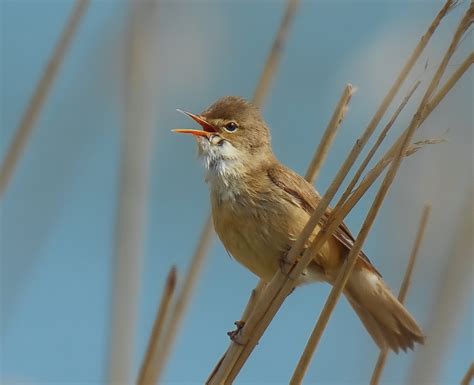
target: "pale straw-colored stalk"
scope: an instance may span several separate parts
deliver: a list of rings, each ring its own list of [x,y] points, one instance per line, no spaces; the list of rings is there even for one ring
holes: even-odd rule
[[[153,385],[157,383],[158,375],[156,371],[156,367],[158,348],[160,342],[162,338],[166,319],[168,318],[170,306],[172,302],[175,290],[177,279],[177,271],[175,267],[172,267],[167,277],[157,313],[155,319],[145,355],[141,366],[137,381],[137,385]]]
[[[190,301],[205,260],[205,250],[209,249],[209,244],[212,240],[212,227],[210,223],[206,223],[203,229],[206,233],[201,235],[199,244],[195,251],[189,268],[183,280],[183,285],[180,290],[166,326],[166,332],[159,345],[154,370],[156,380],[160,379],[168,359],[174,342],[184,317],[184,315]]]
[[[31,135],[35,124],[49,93],[70,45],[76,33],[77,29],[90,1],[88,0],[76,0],[70,16],[48,61],[47,65],[20,121],[0,168],[0,198],[4,195],[16,167]]]
[[[372,205],[350,252],[344,267],[338,277],[305,348],[296,368],[290,383],[293,384],[300,384],[304,376],[332,312],[348,280],[360,252],[363,244],[373,224],[384,199],[398,171],[405,153],[416,130],[421,123],[423,112],[426,108],[429,101],[437,87],[444,73],[449,61],[454,53],[462,37],[472,22],[473,4],[471,6],[465,14],[458,26],[450,44],[418,107],[417,111],[414,115],[406,132],[403,136],[401,147],[393,161],[391,163],[387,173],[379,189]]]
[[[422,83],[419,81],[417,81],[404,98],[384,128],[379,135],[376,141],[360,165],[352,179],[344,192],[341,196],[339,200],[340,202],[344,202],[350,194],[375,154],[400,114],[418,87]]]
[[[446,249],[447,253],[441,272],[441,277],[433,292],[434,301],[427,317],[427,326],[425,331],[428,337],[424,347],[416,352],[407,384],[416,385],[421,383],[430,384],[438,384],[443,382],[442,369],[451,358],[452,349],[463,320],[468,313],[472,302],[472,273],[473,261],[472,257],[474,252],[472,238],[474,226],[474,191],[471,187],[465,194],[465,203],[458,209],[458,217],[454,227],[454,236]],[[471,336],[467,335],[463,344],[469,346]]]
[[[156,105],[157,93],[156,70],[157,66],[156,39],[158,10],[157,1],[139,1],[131,3],[131,8],[126,60],[125,115],[125,120],[121,135],[122,141],[117,222],[115,232],[115,257],[113,269],[112,307],[108,370],[108,383],[132,383],[134,379],[133,371],[133,361],[137,327],[140,284],[146,224],[150,169],[153,149],[153,133],[156,121]]]
[[[470,385],[472,380],[474,379],[474,363],[471,363],[471,364],[463,377],[460,383],[460,385]]]
[[[283,51],[286,42],[288,38],[289,31],[294,19],[299,4],[299,0],[288,0],[286,9],[269,53],[265,63],[253,96],[253,103],[257,106],[261,107],[269,93],[271,85],[276,73]]]
[[[404,303],[411,281],[411,279],[415,264],[425,232],[428,221],[431,211],[431,203],[426,203],[423,209],[415,240],[409,259],[402,283],[399,292],[398,298],[401,303]],[[380,351],[370,382],[370,385],[375,385],[379,384],[380,379],[388,354],[388,349],[386,348]]]
[[[356,90],[351,84],[347,84],[344,89],[340,99],[332,116],[326,128],[305,175],[305,179],[309,181],[312,185],[318,176],[323,163],[335,138],[342,121],[348,109],[348,105],[352,96]]]

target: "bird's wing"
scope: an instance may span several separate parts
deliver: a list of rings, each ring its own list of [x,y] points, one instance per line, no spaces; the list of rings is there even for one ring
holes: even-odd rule
[[[302,177],[291,170],[281,165],[276,164],[268,169],[267,173],[269,178],[273,183],[292,197],[291,202],[298,205],[310,215],[312,215],[321,198],[313,186]],[[342,222],[333,235],[337,240],[349,250],[351,249],[355,241],[354,237],[347,226]],[[380,277],[381,275],[372,264],[366,255],[361,250],[360,254],[363,260],[368,263],[369,267],[375,271]],[[325,224],[332,209],[328,207],[320,222],[321,226]]]

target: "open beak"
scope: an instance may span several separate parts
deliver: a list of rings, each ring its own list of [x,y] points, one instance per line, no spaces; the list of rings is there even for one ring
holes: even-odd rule
[[[186,134],[190,134],[196,136],[200,136],[209,138],[211,134],[217,132],[216,128],[211,124],[205,120],[202,116],[197,115],[178,109],[177,111],[182,113],[193,119],[195,121],[203,128],[203,130],[185,129],[176,129],[172,130],[173,132]]]

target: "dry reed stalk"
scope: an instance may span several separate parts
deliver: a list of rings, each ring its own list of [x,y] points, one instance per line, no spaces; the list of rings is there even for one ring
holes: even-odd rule
[[[332,144],[343,119],[347,111],[349,102],[350,102],[352,96],[356,90],[351,84],[347,84],[345,87],[340,99],[324,133],[307,170],[305,177],[306,180],[313,184],[315,180],[318,176],[323,163]]]
[[[108,383],[132,383],[134,377],[132,373],[136,326],[138,315],[139,293],[147,209],[149,173],[152,155],[153,132],[156,120],[156,56],[155,32],[158,25],[157,20],[156,2],[132,2],[128,35],[125,97],[126,97],[125,123],[122,132],[122,143],[118,210],[115,239],[115,256],[113,278],[113,289],[108,376]]]
[[[428,203],[424,205],[416,237],[409,259],[402,283],[399,292],[398,298],[401,303],[404,303],[409,287],[411,280],[411,278],[418,253],[425,233],[426,227],[431,211],[431,204]],[[388,349],[382,349],[379,355],[370,381],[370,385],[378,385],[386,360],[388,353]]]
[[[168,274],[161,298],[159,308],[156,315],[151,335],[149,339],[147,350],[141,366],[137,382],[137,385],[153,385],[157,383],[157,379],[158,377],[155,368],[155,364],[157,361],[157,351],[163,332],[165,323],[173,296],[177,280],[177,274],[176,267],[173,266]]]
[[[348,185],[346,189],[340,198],[338,202],[344,202],[350,194],[362,175],[366,168],[369,163],[370,162],[396,120],[416,90],[421,83],[420,81],[417,81],[404,98],[384,128],[379,135],[376,141],[357,170],[354,176]]]
[[[288,0],[287,7],[276,36],[273,43],[254,93],[253,99],[253,103],[258,106],[261,107],[267,95],[268,95],[271,84],[276,72],[283,50],[284,45],[287,39],[290,27],[294,19],[299,2],[299,0]]]
[[[405,131],[370,171],[365,176],[359,185],[350,195],[341,207],[341,213],[335,209],[333,212],[335,222],[343,216],[339,214],[348,212],[349,209],[353,207],[385,169],[392,160],[400,146],[403,135],[407,132]],[[434,110],[438,106],[440,102],[449,92],[474,62],[474,54],[471,54],[451,77],[445,83],[427,105],[421,116],[420,126]],[[436,144],[442,142],[442,140],[422,140],[414,143],[406,152],[406,156],[411,155],[420,149],[420,147],[429,144]]]
[[[450,90],[464,74],[470,67],[474,62],[474,53],[471,53],[463,62],[445,83],[431,100],[429,104],[427,113],[429,114],[432,110],[436,108],[439,103]]]
[[[363,244],[373,224],[384,199],[398,171],[408,146],[415,131],[419,126],[423,117],[423,113],[433,93],[436,89],[451,57],[455,51],[462,37],[472,22],[474,6],[472,2],[470,7],[465,14],[458,26],[450,44],[435,74],[432,79],[418,108],[412,119],[406,132],[403,136],[401,147],[391,164],[383,181],[351,250],[347,258],[345,265],[337,279],[323,309],[301,357],[290,383],[293,384],[300,384],[308,367],[312,357],[324,330],[354,266]]]
[[[460,383],[460,385],[469,385],[474,378],[474,363],[472,363],[469,367],[467,371],[463,377]]]
[[[440,384],[441,370],[450,358],[450,354],[455,338],[455,334],[459,329],[463,316],[469,308],[472,298],[472,263],[473,247],[472,236],[474,225],[474,215],[465,215],[465,213],[474,213],[474,191],[471,187],[466,194],[466,200],[458,212],[458,219],[453,231],[454,236],[447,249],[449,251],[445,259],[445,264],[442,270],[442,278],[433,293],[434,303],[428,318],[426,334],[429,336],[423,349],[416,353],[412,368],[408,383],[415,385],[422,383],[431,384]]]
[[[160,342],[156,356],[154,372],[156,380],[159,381],[170,354],[174,342],[178,331],[184,317],[183,316],[192,296],[198,278],[203,266],[205,260],[206,252],[212,239],[212,233],[213,229],[211,223],[209,223],[212,219],[208,218],[207,222],[203,228],[204,232],[201,237],[192,259],[191,264],[183,280],[183,285],[180,291],[167,324],[166,333]]]
[[[271,320],[286,296],[292,288],[293,281],[301,272],[312,257],[306,252],[293,269],[290,277],[287,272],[278,271],[263,293],[254,312],[250,316],[245,326],[241,329],[239,343],[232,342],[219,367],[208,380],[208,384],[219,384],[232,382]],[[358,155],[381,119],[398,90],[417,60],[442,19],[453,6],[454,1],[447,1],[430,26],[413,52],[360,139],[356,143],[336,176],[334,180],[287,256],[289,261],[295,261],[296,257],[300,254],[307,239],[312,233],[315,227],[320,221],[329,204]]]
[[[79,24],[89,4],[89,0],[76,0],[68,20],[63,30],[38,84],[21,119],[0,169],[0,199],[5,193],[20,157],[24,150],[30,137],[40,112],[44,104],[68,49],[77,30]]]

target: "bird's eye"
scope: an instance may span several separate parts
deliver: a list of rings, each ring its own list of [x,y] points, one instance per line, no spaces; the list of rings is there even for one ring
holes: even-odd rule
[[[238,128],[238,124],[235,122],[228,122],[224,127],[225,131],[231,133],[235,132]]]

